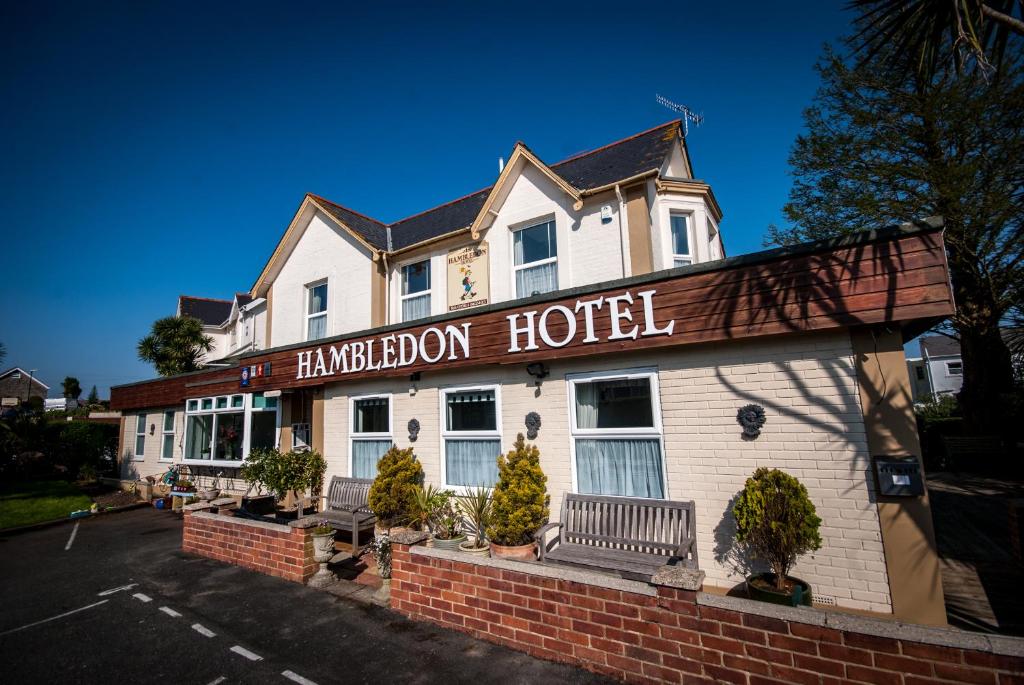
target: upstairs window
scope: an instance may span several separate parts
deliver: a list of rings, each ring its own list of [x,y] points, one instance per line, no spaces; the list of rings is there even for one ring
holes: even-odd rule
[[[328,291],[327,281],[307,286],[306,340],[314,340],[326,337],[327,333],[327,313]]]
[[[691,249],[691,244],[689,232],[689,220],[687,215],[679,213],[670,213],[670,220],[672,237],[673,257],[673,266],[676,267],[689,265],[693,263],[693,257]]]
[[[402,266],[402,288],[401,297],[402,321],[406,322],[429,317],[431,313],[431,284],[430,259]]]
[[[557,247],[555,222],[552,220],[515,231],[513,235],[514,267],[517,299],[558,290],[557,265]]]

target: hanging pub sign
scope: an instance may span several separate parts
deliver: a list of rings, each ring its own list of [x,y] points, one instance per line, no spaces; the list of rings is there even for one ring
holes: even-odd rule
[[[447,258],[447,276],[448,312],[454,312],[489,304],[489,262],[488,245],[485,240],[477,244],[449,251]]]
[[[261,364],[241,367],[240,387],[249,387],[252,378],[269,377],[271,372],[271,362],[265,362]]]

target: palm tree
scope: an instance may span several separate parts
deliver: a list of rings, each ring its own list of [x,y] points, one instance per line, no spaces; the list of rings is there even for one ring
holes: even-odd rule
[[[1012,34],[1024,37],[1024,21],[1014,14],[1024,14],[1024,0],[850,0],[847,8],[859,12],[855,24],[858,30],[852,39],[852,45],[864,63],[879,54],[888,54],[892,61],[914,64],[920,77],[929,83],[942,64],[952,61],[959,70],[970,57],[986,72],[998,69]]]
[[[137,348],[139,359],[154,364],[159,375],[168,376],[193,371],[203,368],[201,361],[204,354],[213,349],[213,338],[203,333],[200,320],[190,317],[172,317],[157,320],[153,325],[151,333],[139,341]]]

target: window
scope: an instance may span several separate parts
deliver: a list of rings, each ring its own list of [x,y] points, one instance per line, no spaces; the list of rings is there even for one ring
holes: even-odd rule
[[[242,461],[245,453],[246,421],[245,399],[243,395],[235,395],[201,399],[198,408],[193,400],[188,401],[186,408],[186,420],[184,460],[203,463],[219,462],[227,464],[236,464]]]
[[[501,438],[498,421],[500,414],[498,391],[496,385],[477,388],[462,388],[445,390],[441,393],[442,433],[444,456],[445,484],[449,487],[483,486],[493,487],[498,480],[497,459],[501,452]]]
[[[673,258],[673,267],[689,265],[693,263],[689,233],[689,221],[687,215],[674,212],[670,214],[670,221],[672,238]]]
[[[514,269],[516,288],[516,296],[520,298],[554,291],[558,289],[557,268],[557,246],[555,224],[553,220],[517,230],[513,234]]]
[[[962,362],[954,362],[946,362],[946,368],[947,376],[962,376],[963,373]]]
[[[172,409],[171,411],[165,411],[163,415],[162,440],[161,453],[160,459],[163,461],[169,461],[173,460],[173,456],[175,443],[175,413]]]
[[[657,396],[657,373],[651,369],[632,372],[622,372],[569,376],[570,400],[576,486],[579,493],[658,498],[663,498],[665,491],[660,409]]]
[[[354,397],[350,402],[351,429],[350,434],[350,473],[353,478],[374,478],[377,474],[377,463],[382,455],[393,445],[391,434],[391,409],[390,396]]]
[[[327,333],[327,312],[328,286],[327,281],[307,286],[306,340],[314,340],[326,337]]]
[[[145,446],[146,416],[145,414],[139,414],[136,418],[136,431],[134,455],[134,460],[144,460]]]
[[[278,443],[278,397],[267,397],[262,393],[253,393],[249,423],[249,452],[253,449],[271,449],[276,447]]]
[[[431,286],[430,263],[429,259],[412,264],[404,265],[402,269],[402,288],[401,297],[402,321],[409,321],[429,317],[431,313]]]
[[[920,366],[915,367],[916,374],[917,380],[924,380],[925,378],[924,367]]]
[[[18,380],[22,378],[22,374],[20,371],[16,371],[11,374],[11,378],[14,380]]]

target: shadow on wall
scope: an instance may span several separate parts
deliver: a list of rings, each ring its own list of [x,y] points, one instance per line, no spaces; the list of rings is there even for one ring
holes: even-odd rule
[[[714,550],[714,557],[717,563],[727,569],[731,574],[744,578],[754,574],[769,571],[767,565],[754,560],[747,546],[736,541],[737,526],[732,512],[739,495],[738,491],[728,502],[714,530],[715,545]]]

